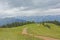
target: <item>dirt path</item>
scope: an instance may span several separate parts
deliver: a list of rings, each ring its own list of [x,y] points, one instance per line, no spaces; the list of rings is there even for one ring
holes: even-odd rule
[[[39,38],[45,40],[58,40],[58,39],[47,37],[43,36],[39,36],[35,35],[34,37]],[[23,35],[26,35],[33,36],[33,34],[28,34],[27,29],[28,28],[24,28],[22,32]]]
[[[52,38],[48,37],[40,36],[36,36],[34,37],[40,38],[46,40],[59,40],[57,39]]]
[[[27,32],[27,28],[24,28],[22,32],[22,34],[23,34],[27,35],[28,33]]]

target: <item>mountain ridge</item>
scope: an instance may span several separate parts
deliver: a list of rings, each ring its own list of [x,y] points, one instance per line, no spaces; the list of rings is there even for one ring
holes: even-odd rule
[[[23,16],[11,17],[4,18],[0,18],[0,25],[6,24],[14,22],[21,22],[32,21],[39,22],[48,21],[52,21],[56,20],[60,22],[60,15],[54,15],[56,16],[50,15],[46,16]]]

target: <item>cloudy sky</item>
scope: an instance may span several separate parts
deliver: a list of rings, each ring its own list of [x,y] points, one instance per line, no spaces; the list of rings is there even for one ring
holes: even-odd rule
[[[21,16],[40,16],[53,15],[60,15],[60,0],[0,0],[0,17],[8,17]]]

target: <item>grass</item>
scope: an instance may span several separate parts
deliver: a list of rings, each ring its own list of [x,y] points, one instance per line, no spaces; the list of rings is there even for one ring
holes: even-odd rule
[[[25,26],[19,26],[21,27],[11,28],[0,28],[0,40],[42,40],[37,38],[36,38],[32,36],[33,37],[26,35],[22,35],[21,33],[24,27]]]
[[[51,28],[50,29],[41,24],[34,24],[26,25],[27,28],[28,26],[28,31],[30,34],[39,35],[45,36],[49,37],[56,38],[60,39],[60,26],[55,25],[55,24],[50,23],[46,24],[49,25]]]
[[[58,26],[54,24],[50,23],[45,23],[51,27],[50,29],[41,24],[28,24],[26,25],[13,28],[0,28],[0,40],[41,40],[43,39],[39,39],[32,36],[32,37],[28,35],[22,35],[21,33],[23,29],[23,28],[27,27],[29,29],[27,29],[29,34],[39,35],[46,36],[54,38],[56,38],[60,39],[60,26]]]

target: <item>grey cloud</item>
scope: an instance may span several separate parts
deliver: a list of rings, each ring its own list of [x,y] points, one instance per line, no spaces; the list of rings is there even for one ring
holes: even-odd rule
[[[2,12],[0,12],[1,16],[15,16],[15,15],[23,16],[26,15],[27,16],[28,15],[29,16],[30,15],[31,16],[32,15],[32,16],[35,15],[36,16],[36,15],[39,15],[40,16],[40,15],[49,15],[52,14],[53,16],[54,14],[57,15],[57,14],[60,15],[60,0],[0,0],[1,3],[3,4],[3,6],[0,6],[1,7],[3,8],[3,11]],[[4,10],[5,7],[7,9],[7,11],[6,10]],[[6,3],[8,3],[8,5]],[[8,10],[7,8],[9,8]],[[17,12],[16,10],[18,10]],[[5,12],[4,14],[3,12]],[[4,5],[4,4],[6,4]],[[14,9],[14,8],[16,8]],[[1,11],[1,10],[0,11]],[[51,10],[52,10],[52,11]],[[37,14],[38,13],[38,14]],[[5,15],[6,14],[6,15]]]
[[[54,8],[60,8],[60,0],[0,0],[0,2],[9,2],[7,3],[11,6],[10,7],[14,8],[15,7],[21,7],[21,6],[25,7],[29,7],[30,9],[39,8],[43,9]]]
[[[28,6],[26,7],[37,8],[56,8],[60,5],[58,5],[60,2],[60,0],[7,0],[9,1],[9,5],[11,5],[11,7],[17,7],[26,6],[24,7]],[[59,8],[60,8],[60,7],[59,6]]]
[[[32,6],[32,1],[30,0],[9,0],[9,4],[13,7],[17,7],[26,6],[30,6],[28,7]]]
[[[36,0],[36,1],[39,1],[37,2],[37,5],[34,6],[39,7],[39,8],[53,8],[56,7],[56,5],[58,5],[60,3],[60,0]],[[35,2],[33,1],[33,2]],[[36,4],[36,3],[35,4]]]

